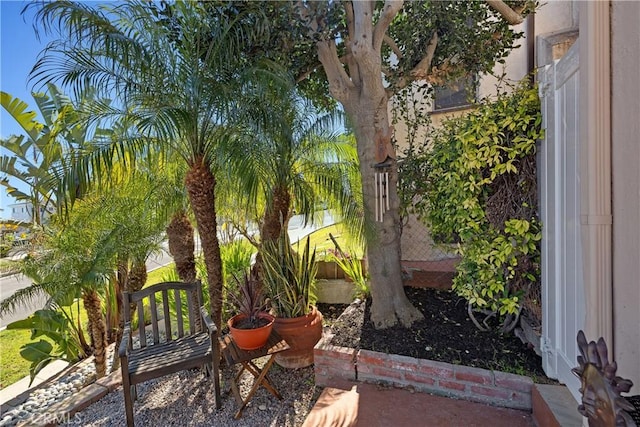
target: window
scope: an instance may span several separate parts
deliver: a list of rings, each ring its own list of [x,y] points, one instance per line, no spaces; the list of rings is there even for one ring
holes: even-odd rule
[[[469,106],[475,99],[475,79],[472,75],[468,77],[462,77],[444,86],[438,86],[434,88],[434,111],[445,110]]]

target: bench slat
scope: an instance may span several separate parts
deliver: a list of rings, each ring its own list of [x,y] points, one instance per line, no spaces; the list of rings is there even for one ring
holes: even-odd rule
[[[158,323],[157,306],[155,296],[154,294],[150,296],[150,301],[151,319],[153,335],[153,343],[157,345],[160,341]]]
[[[180,292],[177,288],[175,291],[175,299],[177,318],[178,337],[183,337],[184,335],[183,321],[181,296]]]
[[[144,320],[144,307],[143,300],[137,301],[138,328],[139,338],[141,347],[145,347],[146,345],[145,323]]]
[[[168,294],[166,289],[163,289],[162,291],[163,309],[165,326],[166,336],[166,341],[171,341],[173,337],[172,338],[171,325],[171,321],[169,311],[169,307]]]

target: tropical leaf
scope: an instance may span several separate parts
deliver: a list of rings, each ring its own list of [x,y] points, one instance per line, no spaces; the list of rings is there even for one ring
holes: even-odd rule
[[[14,98],[9,94],[3,91],[0,94],[0,99],[2,107],[7,111],[29,136],[32,141],[36,141],[43,127],[44,126],[35,120],[37,115],[34,111],[27,111],[28,105],[23,101],[17,98]]]

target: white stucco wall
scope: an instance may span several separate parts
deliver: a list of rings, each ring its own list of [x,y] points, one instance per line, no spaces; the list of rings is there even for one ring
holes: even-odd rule
[[[638,77],[640,72],[640,2],[613,1],[611,10],[612,46],[611,58],[612,78],[612,137],[613,231],[613,294],[614,350],[620,376],[631,379],[634,384],[631,394],[640,394],[640,166],[640,89]]]
[[[551,33],[577,27],[577,11],[573,1],[567,0],[553,0],[543,2],[535,14],[533,27],[534,37],[538,35]],[[494,74],[499,76],[504,73],[506,77],[506,81],[510,83],[517,83],[528,74],[527,65],[527,25],[529,25],[530,20],[525,20],[525,22],[513,28],[517,31],[525,33],[525,37],[519,40],[518,43],[521,47],[512,51],[506,60],[506,64],[498,64],[494,70]],[[482,97],[490,95],[494,93],[498,81],[493,75],[486,75],[481,80],[478,94]]]

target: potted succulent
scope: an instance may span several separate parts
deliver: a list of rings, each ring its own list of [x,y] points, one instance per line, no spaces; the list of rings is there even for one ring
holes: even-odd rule
[[[263,289],[254,273],[249,273],[245,272],[242,278],[234,277],[234,281],[238,288],[228,291],[228,299],[235,307],[237,314],[230,318],[227,323],[231,334],[237,346],[242,349],[247,350],[255,350],[265,345],[272,330],[274,322],[274,316],[265,311],[266,307]]]
[[[275,359],[278,364],[287,368],[299,368],[308,366],[313,363],[313,348],[322,336],[322,315],[315,306],[315,279],[317,268],[315,257],[315,249],[311,254],[308,238],[302,254],[297,254],[291,246],[286,231],[275,241],[267,241],[262,244],[262,261],[263,283],[270,299],[271,311],[276,317],[274,324],[274,329],[281,337],[285,339],[291,348],[276,355]]]

